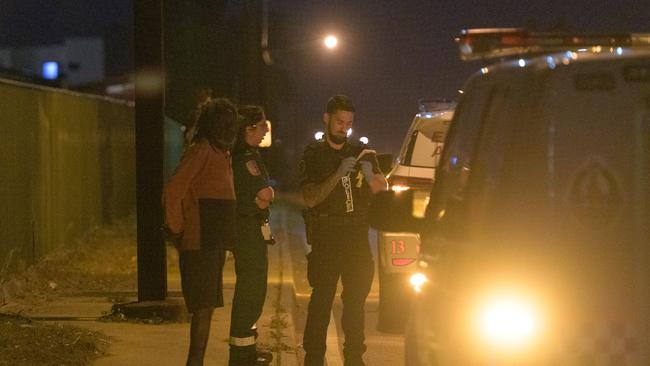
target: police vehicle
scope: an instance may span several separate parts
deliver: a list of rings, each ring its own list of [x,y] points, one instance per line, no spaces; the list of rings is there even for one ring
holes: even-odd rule
[[[455,102],[444,99],[423,99],[419,99],[419,111],[415,116],[407,132],[397,159],[387,178],[391,190],[398,192],[412,189],[415,201],[414,216],[424,217],[424,212],[429,200],[429,195],[433,182],[434,172],[439,161],[445,136],[455,107]],[[412,293],[408,284],[409,277],[416,270],[416,259],[419,251],[420,241],[418,233],[378,231],[377,235],[378,245],[379,306],[378,329],[384,332],[399,333],[403,332],[408,316],[408,312]]]
[[[466,31],[457,39],[463,59],[477,59],[492,56],[508,58],[484,68],[468,80],[450,127],[424,219],[412,216],[413,197],[410,191],[382,193],[376,197],[370,216],[372,225],[382,230],[419,231],[422,241],[417,273],[410,278],[416,295],[406,335],[405,349],[407,365],[650,365],[650,34],[585,35],[541,34],[514,29]]]

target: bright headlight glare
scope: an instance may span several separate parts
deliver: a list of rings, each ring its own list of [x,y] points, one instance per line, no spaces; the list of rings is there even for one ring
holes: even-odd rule
[[[409,278],[410,283],[414,290],[418,293],[422,291],[422,286],[428,281],[426,275],[423,274],[418,272],[411,275],[410,280]]]
[[[410,187],[404,185],[396,184],[391,186],[391,190],[395,192],[402,192],[410,189]]]
[[[501,297],[488,300],[480,310],[478,316],[478,324],[482,335],[484,339],[495,346],[509,347],[523,346],[530,342],[539,330],[539,315],[536,309],[528,302],[524,300],[512,297]]]

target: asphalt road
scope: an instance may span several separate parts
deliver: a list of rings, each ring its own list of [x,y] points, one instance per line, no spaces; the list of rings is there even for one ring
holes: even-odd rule
[[[290,249],[292,273],[296,297],[293,312],[295,331],[297,342],[301,344],[309,298],[311,290],[306,278],[307,266],[305,255],[310,249],[305,243],[304,227],[300,211],[301,207],[299,197],[291,195],[284,195],[273,208],[272,221],[276,239],[285,241]],[[368,348],[364,358],[368,366],[379,365],[387,365],[396,366],[404,364],[404,357],[403,336],[399,335],[381,333],[376,330],[378,311],[379,287],[376,270],[372,288],[365,307],[366,321],[365,329]],[[341,289],[339,284],[339,290],[332,309],[333,320],[328,330],[328,348],[326,356],[328,366],[343,366],[342,349],[344,338],[340,321],[342,309],[342,305],[339,294]],[[373,252],[376,258],[376,245],[372,236],[370,241]],[[300,349],[301,357],[304,353]]]

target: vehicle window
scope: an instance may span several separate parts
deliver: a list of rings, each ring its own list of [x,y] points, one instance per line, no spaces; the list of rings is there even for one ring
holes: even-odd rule
[[[483,84],[473,88],[469,88],[459,105],[451,124],[449,134],[437,173],[430,204],[427,209],[427,217],[441,217],[451,199],[456,202],[461,202],[465,196],[471,170],[472,158],[481,126],[486,106],[490,104],[493,92],[490,86]]]
[[[491,102],[484,115],[484,121],[476,147],[472,169],[472,174],[468,196],[472,196],[468,203],[468,211],[471,217],[484,218],[490,215],[480,215],[487,208],[490,201],[498,195],[504,163],[507,158],[506,154],[510,147],[515,128],[521,120],[520,105],[520,91],[508,85],[512,83],[504,83],[494,89]]]
[[[434,168],[438,166],[444,141],[444,132],[432,134],[434,136],[428,136],[419,130],[415,130],[411,135],[404,162],[407,165],[418,167]]]

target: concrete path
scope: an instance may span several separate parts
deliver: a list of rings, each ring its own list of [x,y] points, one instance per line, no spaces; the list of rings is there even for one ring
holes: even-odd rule
[[[7,313],[19,313],[24,316],[37,318],[41,320],[67,324],[102,332],[110,338],[106,355],[96,360],[94,366],[161,366],[184,365],[189,343],[189,323],[143,324],[139,323],[98,321],[100,317],[110,312],[112,304],[109,299],[117,295],[106,293],[89,296],[61,297],[52,302],[39,306],[26,306],[10,302],[3,306],[0,311]],[[291,268],[291,264],[287,262],[290,257],[284,243],[279,239],[277,244],[269,248],[269,286],[263,314],[258,324],[260,332],[259,345],[276,350],[272,365],[281,366],[298,365],[293,321],[291,311],[294,306],[294,298],[291,271],[285,274],[285,268]],[[224,291],[225,307],[215,310],[212,320],[211,335],[204,365],[222,366],[228,364],[228,337],[230,322],[230,315],[235,281],[234,262],[231,257],[226,263],[224,270]],[[168,273],[169,300],[182,301],[179,277],[178,273]],[[118,294],[123,299],[133,301],[137,299],[137,293]]]

